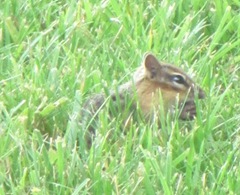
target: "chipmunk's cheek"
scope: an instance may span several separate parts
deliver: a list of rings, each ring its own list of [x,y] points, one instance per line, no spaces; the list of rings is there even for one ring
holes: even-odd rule
[[[196,107],[194,101],[189,101],[185,103],[183,109],[182,107],[182,111],[180,115],[180,119],[185,120],[193,120],[195,118],[196,114]]]

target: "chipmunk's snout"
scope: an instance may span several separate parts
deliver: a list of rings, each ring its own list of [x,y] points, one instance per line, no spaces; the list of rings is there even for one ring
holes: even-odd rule
[[[194,83],[190,88],[190,95],[191,93],[190,97],[193,98],[194,97],[198,99],[204,99],[205,97],[205,92],[200,87],[195,85]]]

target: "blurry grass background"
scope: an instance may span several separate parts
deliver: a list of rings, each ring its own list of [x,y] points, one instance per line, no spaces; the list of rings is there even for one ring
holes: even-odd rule
[[[137,2],[124,0],[83,0],[56,0],[52,1],[42,0],[1,0],[0,5],[0,142],[0,194],[7,194],[209,194],[237,194],[240,190],[240,102],[239,98],[240,40],[240,0],[193,0],[170,0]],[[110,127],[119,127],[118,120],[107,121],[104,111],[100,115],[101,126],[99,130],[103,135],[96,138],[93,148],[87,152],[74,144],[75,140],[69,140],[65,133],[71,131],[80,132],[84,130],[73,123],[84,100],[92,94],[125,82],[130,79],[130,75],[141,62],[143,54],[151,50],[160,60],[179,65],[194,78],[206,91],[207,97],[199,106],[199,117],[194,121],[186,124],[179,121],[169,121],[160,132],[155,125],[147,125],[141,122],[133,124],[130,133],[119,137],[121,143],[109,144],[104,135]],[[189,125],[191,130],[187,131]]]

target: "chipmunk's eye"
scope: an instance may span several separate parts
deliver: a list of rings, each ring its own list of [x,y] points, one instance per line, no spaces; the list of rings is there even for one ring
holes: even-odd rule
[[[185,78],[184,80],[183,76],[179,75],[173,75],[172,77],[172,81],[173,81],[179,84],[184,84],[185,82]]]

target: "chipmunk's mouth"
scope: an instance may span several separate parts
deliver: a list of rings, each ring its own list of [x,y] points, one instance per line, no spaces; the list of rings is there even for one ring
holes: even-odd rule
[[[194,101],[191,100],[186,102],[185,103],[182,108],[181,114],[180,115],[180,119],[185,120],[193,120],[195,118],[196,114],[196,106],[194,102]]]

